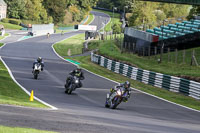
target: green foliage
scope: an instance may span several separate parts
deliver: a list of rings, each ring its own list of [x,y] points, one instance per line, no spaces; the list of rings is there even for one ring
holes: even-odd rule
[[[3,0],[7,3],[8,9],[7,7],[8,12],[7,10],[8,17],[13,18],[18,18],[16,19],[22,18],[26,17],[25,16],[24,12],[25,14],[25,9],[26,1],[28,0]]]
[[[14,19],[9,19],[9,23],[18,25],[22,22],[20,20]]]
[[[47,131],[34,129],[28,128],[24,128],[14,127],[0,126],[0,132],[3,133],[57,133],[55,132]]]
[[[9,19],[7,18],[5,18],[1,20],[3,23],[9,23]]]
[[[13,24],[18,25],[22,22],[21,21],[17,19],[13,19],[5,18],[1,20],[3,21],[1,22],[5,23],[9,23]]]
[[[31,20],[32,22],[41,23],[50,23],[54,22],[55,24],[62,23],[63,23],[65,15],[67,15],[65,11],[72,10],[73,18],[73,20],[76,22],[81,22],[85,15],[89,14],[89,11],[93,10],[90,8],[93,7],[96,3],[98,0],[50,0],[5,0],[8,6],[8,16],[9,18],[13,18],[25,20]]]
[[[121,33],[121,26],[118,24],[114,24],[113,27],[113,32],[114,34],[118,34]]]
[[[193,6],[189,13],[189,16],[188,14],[187,19],[190,19],[188,20],[193,19],[194,19],[194,16],[200,15],[200,6]]]
[[[66,5],[66,0],[44,0],[43,3],[43,4],[47,11],[50,16],[52,16],[53,19],[56,24],[63,21],[64,20]]]
[[[20,30],[22,27],[18,25],[7,23],[0,22],[0,24],[4,26],[5,29],[15,29]]]
[[[6,68],[0,60],[0,63],[0,95],[0,104],[6,104],[17,105],[33,107],[47,108],[46,106],[42,104],[35,100],[32,102],[29,101],[29,96],[13,81],[8,72]]]

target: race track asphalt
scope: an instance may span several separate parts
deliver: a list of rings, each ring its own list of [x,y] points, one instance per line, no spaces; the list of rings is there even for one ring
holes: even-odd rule
[[[104,108],[105,97],[111,87],[117,84],[115,83],[85,71],[84,72],[86,78],[83,82],[83,88],[78,89],[71,95],[66,95],[64,92],[64,86],[65,80],[69,72],[75,68],[75,66],[59,58],[54,52],[51,46],[56,42],[83,32],[81,31],[73,31],[66,33],[62,36],[59,34],[55,34],[48,38],[46,36],[42,36],[7,44],[0,51],[0,55],[12,72],[16,80],[29,91],[34,90],[35,96],[48,103],[58,108],[58,110],[35,109],[19,107],[0,105],[0,125],[15,126],[26,127],[47,130],[62,132],[86,132],[84,133],[92,132],[103,133],[107,132],[109,133],[113,132],[136,133],[200,133],[200,113],[160,100],[156,98],[137,91],[133,91],[131,97],[127,103],[120,104],[116,110],[113,110]],[[32,70],[32,64],[38,56],[43,57],[45,64],[45,70],[39,76],[39,80],[34,80],[31,72]],[[109,17],[101,13],[93,12],[95,18],[92,24],[98,25],[103,21],[108,23]]]

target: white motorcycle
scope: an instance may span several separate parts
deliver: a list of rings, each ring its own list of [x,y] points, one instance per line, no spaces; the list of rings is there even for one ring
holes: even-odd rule
[[[110,95],[111,94],[107,94],[106,102],[105,103],[105,107],[108,108],[115,109],[123,100],[123,102],[127,101],[127,92],[124,91],[124,88],[120,87],[122,88],[117,88],[117,90]]]
[[[33,72],[34,78],[35,79],[37,79],[40,72],[41,72],[42,68],[41,64],[40,63],[36,63],[34,66]]]

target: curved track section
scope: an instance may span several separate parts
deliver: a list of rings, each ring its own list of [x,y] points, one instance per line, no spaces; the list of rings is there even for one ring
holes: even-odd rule
[[[133,91],[131,98],[127,103],[122,103],[116,110],[112,110],[104,108],[106,94],[110,88],[117,84],[110,81],[85,71],[85,76],[86,78],[83,82],[83,88],[78,89],[71,95],[66,95],[64,92],[64,85],[66,77],[71,70],[75,68],[75,66],[60,59],[53,51],[51,47],[53,43],[83,32],[77,31],[66,33],[62,36],[58,34],[53,35],[49,38],[42,36],[14,43],[9,43],[0,50],[0,54],[5,62],[11,70],[16,80],[29,91],[34,90],[35,96],[48,103],[60,109],[56,111],[41,110],[24,108],[0,106],[0,125],[20,126],[64,132],[122,132],[153,133],[169,132],[192,133],[200,133],[200,113],[183,108],[158,99],[148,95],[141,93],[137,91]],[[32,70],[32,62],[39,56],[43,57],[45,62],[45,70],[39,76],[39,80],[34,80],[31,72]],[[105,14],[94,12],[95,18],[93,24],[99,24],[99,21],[107,21],[110,19]],[[96,19],[101,15],[101,19]]]

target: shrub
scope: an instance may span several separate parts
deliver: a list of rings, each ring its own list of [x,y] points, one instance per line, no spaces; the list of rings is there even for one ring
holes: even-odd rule
[[[20,20],[14,19],[9,19],[9,23],[18,25],[22,22]]]
[[[1,20],[3,23],[9,23],[9,19],[7,18],[5,18]]]

